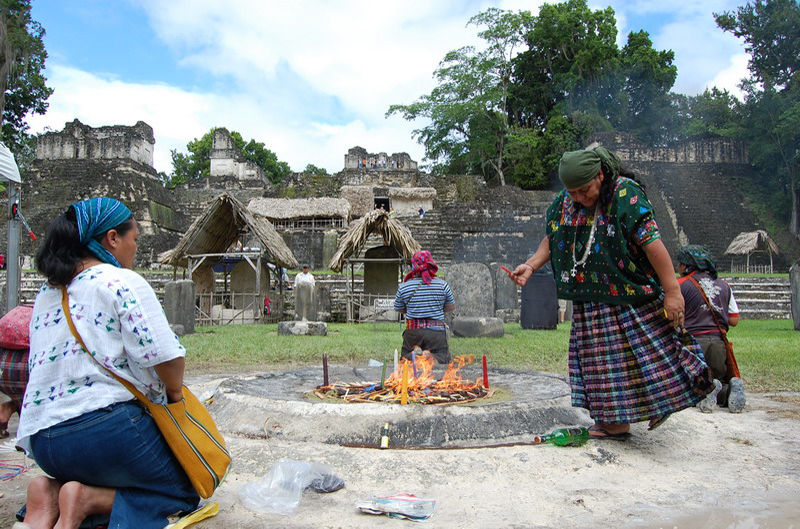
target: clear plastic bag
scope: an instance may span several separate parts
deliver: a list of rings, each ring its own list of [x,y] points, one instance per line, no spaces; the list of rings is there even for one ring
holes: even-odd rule
[[[339,478],[335,476],[333,468],[325,464],[285,459],[280,459],[262,480],[244,485],[239,488],[239,496],[245,507],[259,512],[286,515],[291,515],[296,511],[303,491],[309,487],[320,492],[334,491],[344,486],[344,482]]]

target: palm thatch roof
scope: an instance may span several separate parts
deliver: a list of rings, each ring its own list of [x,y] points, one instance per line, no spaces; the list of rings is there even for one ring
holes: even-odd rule
[[[736,236],[725,251],[725,255],[746,255],[758,251],[763,251],[771,254],[775,254],[779,253],[779,249],[775,242],[771,239],[766,231],[762,230],[758,230],[753,232],[743,232]]]
[[[374,189],[370,186],[363,186],[347,185],[340,188],[340,197],[348,201],[351,206],[351,214],[355,217],[360,217],[373,210],[375,202],[374,199]]]
[[[187,255],[214,254],[223,253],[240,238],[241,233],[248,230],[260,241],[263,252],[271,262],[286,268],[296,268],[298,263],[292,252],[267,219],[248,210],[239,200],[227,193],[221,193],[192,224],[176,247],[159,255],[159,262],[163,264],[186,267],[188,263]]]
[[[406,259],[410,259],[414,253],[421,249],[420,245],[413,237],[410,231],[399,221],[391,217],[385,210],[373,209],[361,218],[351,224],[349,230],[342,237],[339,242],[337,251],[328,267],[337,272],[342,270],[345,259],[353,255],[358,255],[371,233],[382,236],[385,245],[395,248],[400,255]]]
[[[313,198],[299,199],[277,198],[253,198],[248,205],[248,209],[269,219],[280,220],[285,220],[305,218],[328,217],[350,219],[350,204],[347,200],[339,198]]]
[[[426,199],[431,200],[436,198],[437,194],[436,189],[429,187],[394,187],[389,189],[389,197],[393,199],[408,199],[412,200],[417,199],[423,200]]]

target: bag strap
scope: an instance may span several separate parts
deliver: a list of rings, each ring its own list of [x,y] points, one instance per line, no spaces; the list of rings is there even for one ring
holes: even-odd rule
[[[97,360],[89,351],[89,350],[75,326],[70,311],[68,293],[66,287],[62,285],[60,288],[62,293],[62,307],[66,320],[71,332],[77,341],[82,347],[89,357],[93,359],[97,364],[112,376],[134,395],[137,399],[141,401],[146,405],[152,405],[151,401],[129,381],[119,376]]]
[[[689,275],[688,278],[695,286],[698,290],[702,296],[707,305],[716,324],[722,336],[723,340],[727,340],[726,333],[727,335],[727,331],[723,329],[715,309],[708,298],[705,292],[697,280],[692,276],[694,275]]]

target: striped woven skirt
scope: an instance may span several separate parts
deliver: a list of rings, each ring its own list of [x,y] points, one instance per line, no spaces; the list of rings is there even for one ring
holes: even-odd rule
[[[29,369],[28,365],[29,349],[19,350],[13,350],[0,348],[0,391],[9,396],[17,409],[21,409],[21,406],[28,380]]]
[[[596,422],[608,424],[624,424],[657,418],[696,405],[712,387],[709,369],[698,344],[692,338],[687,346],[682,343],[678,334],[664,316],[662,299],[639,305],[612,305],[596,302],[575,302],[569,349],[569,373],[573,406],[585,408]]]

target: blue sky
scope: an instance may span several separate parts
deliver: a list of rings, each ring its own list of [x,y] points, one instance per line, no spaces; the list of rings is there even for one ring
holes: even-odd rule
[[[156,139],[154,162],[157,171],[171,172],[170,149],[185,151],[186,143],[205,134],[212,126],[224,126],[263,143],[298,172],[311,162],[332,172],[342,170],[345,151],[358,144],[371,152],[406,152],[422,163],[424,152],[410,134],[421,123],[408,123],[398,116],[383,117],[390,104],[409,104],[435,87],[431,74],[447,51],[478,42],[475,26],[465,27],[470,17],[489,7],[537,12],[541,1],[497,0],[305,0],[294,2],[267,0],[33,0],[33,17],[45,27],[49,85],[55,89],[48,114],[29,119],[32,131],[59,130],[76,118],[89,126],[132,125],[141,120],[153,126]],[[713,85],[736,92],[738,81],[746,74],[747,59],[740,41],[716,28],[712,13],[734,9],[744,1],[710,0],[695,3],[678,0],[616,0],[588,3],[594,9],[615,8],[621,45],[629,31],[648,30],[657,49],[673,49],[679,76],[673,91],[694,95]]]

